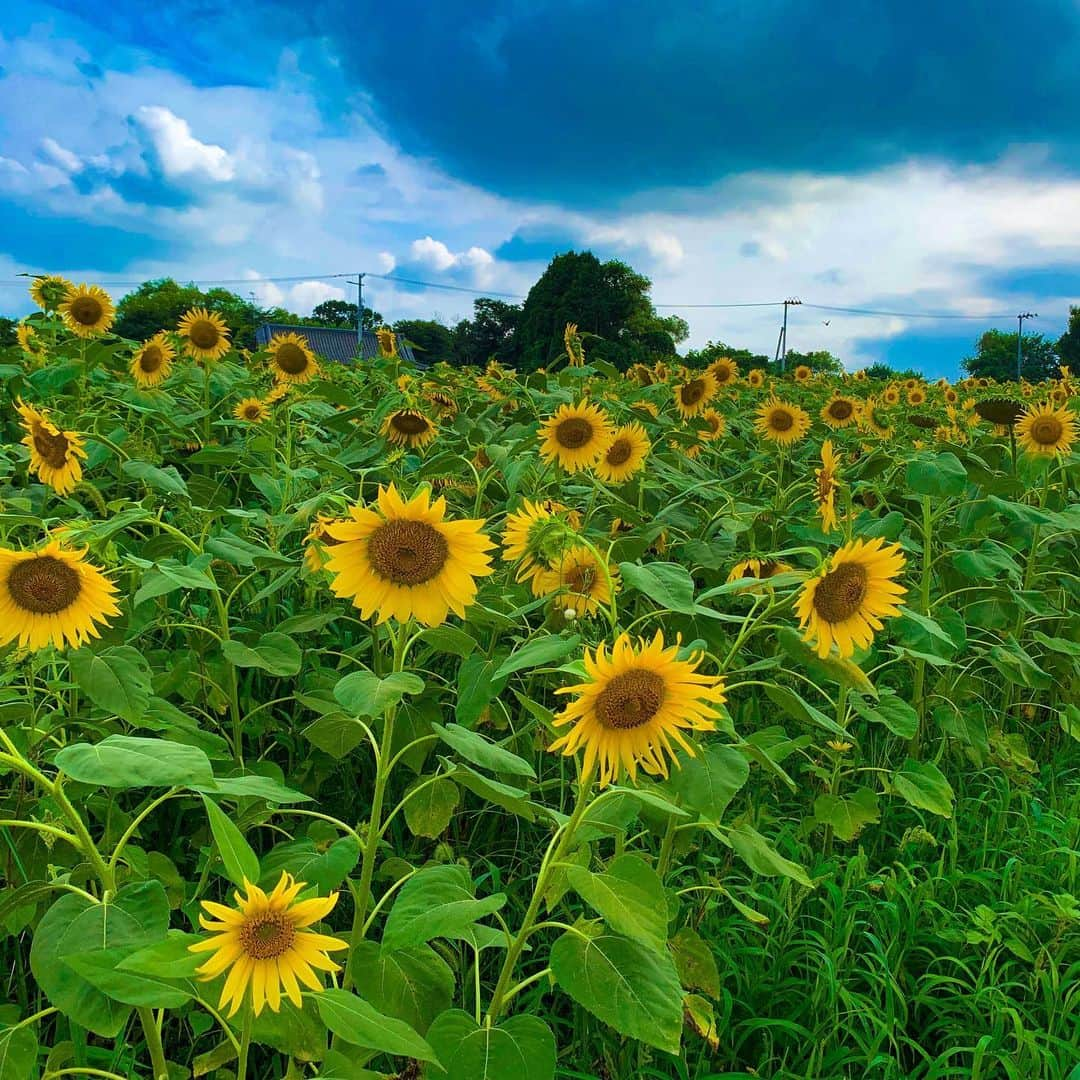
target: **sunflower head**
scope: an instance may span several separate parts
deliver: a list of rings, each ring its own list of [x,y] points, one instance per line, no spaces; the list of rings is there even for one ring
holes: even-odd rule
[[[381,434],[394,445],[413,448],[427,446],[437,435],[437,426],[421,412],[411,409],[400,409],[390,413],[382,425]]]
[[[539,594],[554,597],[556,607],[566,610],[573,609],[579,617],[594,614],[600,606],[610,604],[613,592],[618,592],[619,584],[618,570],[613,565],[600,563],[591,548],[579,543],[564,551],[551,568],[543,573],[536,583]]]
[[[807,382],[813,377],[813,371],[808,365],[800,364],[794,369],[794,379],[798,382]]]
[[[935,430],[939,425],[939,421],[934,417],[927,414],[919,413],[907,413],[907,419],[912,425],[923,430]]]
[[[633,642],[627,633],[620,635],[609,653],[604,643],[584,658],[587,681],[558,691],[575,698],[554,720],[555,726],[571,728],[551,745],[550,750],[568,756],[583,750],[582,774],[590,777],[598,764],[602,788],[626,774],[633,783],[639,768],[650,775],[666,776],[678,748],[695,757],[696,751],[687,734],[714,730],[725,698],[723,679],[698,673],[701,656],[678,660],[678,645],[667,647],[659,631],[651,642]]]
[[[900,399],[900,391],[896,386],[890,385],[882,392],[882,400],[885,405],[895,405],[899,403]]]
[[[600,478],[610,483],[623,483],[637,473],[643,466],[651,448],[650,440],[643,427],[637,421],[616,429],[612,440],[595,466],[595,471]]]
[[[30,295],[36,305],[45,311],[57,311],[69,292],[74,289],[73,283],[58,275],[36,275],[30,287]]]
[[[16,329],[16,340],[23,353],[35,359],[43,357],[47,351],[45,343],[37,334],[35,327],[29,322],[20,322]]]
[[[716,395],[718,386],[715,376],[708,370],[696,375],[677,385],[674,390],[675,403],[680,414],[687,418],[699,415]]]
[[[306,339],[295,332],[272,335],[267,347],[269,360],[274,377],[278,382],[299,384],[308,382],[318,374],[318,363]]]
[[[583,341],[576,323],[567,323],[564,332],[564,346],[568,361],[568,366],[577,367],[583,366],[585,362],[585,354]]]
[[[708,372],[712,374],[718,386],[723,387],[731,385],[738,381],[739,371],[737,362],[730,357],[718,357],[707,368]]]
[[[799,406],[784,402],[772,396],[757,409],[755,428],[762,437],[783,446],[791,445],[805,437],[809,429],[810,423],[809,415]]]
[[[835,453],[831,439],[824,441],[821,451],[822,466],[816,470],[818,513],[822,520],[822,530],[827,534],[838,527],[835,501],[839,469],[839,456]]]
[[[113,324],[115,311],[111,298],[104,290],[95,285],[82,284],[69,287],[58,309],[67,328],[79,337],[88,338],[100,336],[107,332]]]
[[[1025,410],[1024,405],[1020,402],[1002,397],[992,397],[973,403],[973,409],[980,418],[992,424],[1006,426],[1014,426],[1021,418]]]
[[[238,402],[233,411],[233,415],[237,420],[247,423],[260,423],[269,418],[270,411],[265,402],[257,397],[247,397]]]
[[[835,429],[843,428],[857,422],[859,407],[855,400],[839,394],[834,394],[821,410],[821,417],[827,425]]]
[[[754,557],[737,562],[732,568],[727,577],[728,583],[747,579],[766,582],[772,577],[793,571],[792,566],[782,561],[774,559],[761,559]],[[761,592],[762,586],[756,585],[740,591],[751,592]]]
[[[130,367],[131,374],[137,384],[144,387],[155,387],[168,378],[175,356],[175,350],[166,332],[159,332],[140,346],[133,355]]]
[[[540,454],[547,461],[557,461],[568,473],[595,466],[614,438],[613,426],[607,416],[599,406],[583,401],[575,405],[562,405],[541,427],[539,434],[541,439]]]
[[[38,475],[39,479],[61,495],[69,494],[82,479],[82,460],[87,456],[81,435],[72,431],[62,431],[51,421],[47,410],[39,410],[18,400],[17,407],[25,434],[21,442],[30,451],[30,469]]]
[[[927,395],[925,389],[921,386],[917,384],[908,388],[907,393],[907,402],[909,405],[918,406],[926,403]]]
[[[184,347],[187,354],[197,360],[206,361],[217,361],[226,355],[231,347],[229,340],[230,331],[223,318],[217,313],[201,307],[191,309],[180,318],[177,331],[184,341]]]
[[[1054,408],[1052,404],[1028,408],[1016,425],[1016,437],[1026,454],[1037,456],[1056,456],[1070,453],[1077,436],[1077,415],[1065,407]]]
[[[397,341],[397,335],[388,327],[383,326],[376,329],[376,336],[378,344],[380,356],[388,358],[396,357],[398,354]]]
[[[759,369],[752,369],[747,375],[746,380],[748,385],[752,388],[757,389],[763,387],[765,380],[765,374],[763,370]]]
[[[508,514],[504,525],[502,557],[504,561],[517,563],[516,580],[530,582],[534,595],[543,595],[545,587],[544,578],[552,566],[577,539],[576,527],[581,523],[562,504],[549,500],[534,503],[526,499],[520,508]]]

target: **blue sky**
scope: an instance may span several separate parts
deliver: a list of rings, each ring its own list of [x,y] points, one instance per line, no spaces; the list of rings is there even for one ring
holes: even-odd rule
[[[1041,313],[1030,328],[1056,337],[1080,294],[1080,128],[1073,116],[1080,85],[1080,8],[1062,0],[1003,3],[834,3],[568,0],[341,2],[142,5],[120,0],[85,17],[85,4],[29,2],[0,23],[0,311],[26,310],[16,273],[49,270],[108,283],[115,293],[148,276],[237,281],[236,290],[300,311],[349,289],[334,273],[368,270],[367,298],[388,317],[462,317],[472,305],[468,292],[410,288],[373,275],[386,274],[499,293],[524,294],[552,254],[573,247],[627,260],[654,280],[653,299],[690,319],[693,346],[711,339],[772,353],[779,321],[775,309],[701,307],[799,296],[816,304],[902,313],[878,316],[795,308],[788,333],[791,348],[830,348],[853,367],[878,359],[952,375],[982,328],[1012,328],[1017,309]],[[913,318],[915,312],[979,316],[973,319]]]

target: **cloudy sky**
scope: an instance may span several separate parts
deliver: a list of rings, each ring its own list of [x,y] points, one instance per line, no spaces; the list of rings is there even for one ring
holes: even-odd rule
[[[1032,328],[1057,337],[1080,294],[1080,7],[1072,0],[907,2],[798,4],[785,0],[472,0],[210,4],[200,0],[94,5],[30,1],[0,18],[0,310],[21,315],[27,308],[18,272],[52,271],[108,284],[114,293],[149,277],[245,282],[234,289],[304,312],[326,297],[354,294],[337,274],[366,270],[365,298],[388,318],[467,316],[473,291],[524,294],[553,254],[572,247],[626,260],[653,280],[656,303],[689,319],[693,346],[711,339],[772,353],[780,314],[772,307],[707,307],[796,297],[821,306],[900,313],[865,315],[805,306],[791,315],[790,348],[830,348],[852,368],[877,359],[950,375],[986,326],[1014,329],[1017,310],[1040,312]],[[456,287],[423,289],[390,277]]]

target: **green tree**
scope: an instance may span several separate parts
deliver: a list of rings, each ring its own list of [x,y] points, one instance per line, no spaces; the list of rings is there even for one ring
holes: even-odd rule
[[[789,372],[793,371],[797,366],[804,365],[816,373],[832,375],[838,375],[844,372],[842,361],[826,350],[817,350],[807,353],[789,351],[786,355],[784,363],[784,371]]]
[[[1068,366],[1075,372],[1080,371],[1080,306],[1070,305],[1067,331],[1058,339],[1056,351],[1061,363]]]
[[[315,306],[310,316],[301,320],[302,325],[355,329],[357,321],[357,304],[342,300],[329,299]],[[365,305],[363,319],[363,329],[368,332],[384,325],[383,315],[371,308]]]
[[[453,335],[451,330],[438,321],[432,320],[400,320],[393,325],[393,330],[404,338],[419,354],[420,359],[428,363],[451,360],[453,353]]]
[[[473,319],[460,321],[453,329],[453,360],[460,366],[468,365],[481,366],[493,359],[510,366],[516,366],[516,355],[514,347],[514,335],[520,320],[522,309],[520,305],[493,298],[481,297],[473,301]]]
[[[703,348],[688,351],[685,358],[687,365],[696,368],[704,368],[720,357],[729,357],[737,363],[743,376],[752,369],[761,369],[767,372],[773,372],[773,361],[764,354],[756,354],[747,349],[739,349],[720,342],[709,341]]]
[[[870,379],[885,381],[905,380],[909,378],[922,378],[921,373],[911,368],[898,370],[883,362],[876,362],[863,369],[865,376]]]
[[[677,316],[661,317],[649,299],[650,280],[619,260],[601,262],[592,252],[569,252],[556,256],[527,295],[514,336],[514,350],[518,366],[530,371],[550,363],[564,350],[563,337],[566,323],[575,323],[586,338],[586,358],[605,360],[624,370],[636,361],[648,363],[674,354],[676,344],[688,336],[688,324]]]
[[[991,329],[982,334],[976,343],[974,355],[965,358],[961,365],[967,374],[974,377],[988,378],[1003,382],[1016,380],[1017,350],[1018,333]],[[1034,383],[1057,375],[1059,361],[1054,342],[1045,340],[1041,333],[1023,335],[1021,375]]]
[[[0,347],[7,347],[17,344],[16,328],[18,325],[18,320],[7,317],[0,317]]]

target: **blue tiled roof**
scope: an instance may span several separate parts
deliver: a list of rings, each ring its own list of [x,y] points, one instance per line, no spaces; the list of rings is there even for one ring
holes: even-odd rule
[[[324,359],[341,363],[353,363],[357,358],[358,346],[356,330],[350,329],[302,326],[272,323],[263,323],[256,329],[256,342],[259,347],[265,347],[274,334],[295,333],[305,338],[311,350]],[[378,341],[375,332],[364,331],[360,350],[360,359],[372,359],[379,355]],[[397,335],[398,352],[402,358],[414,364],[419,363],[402,335]]]

